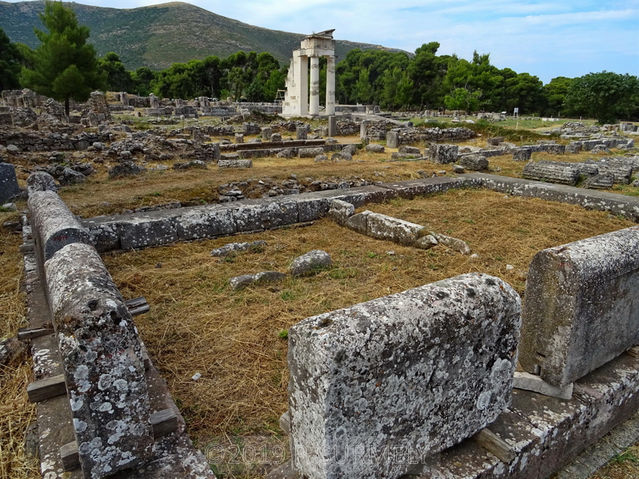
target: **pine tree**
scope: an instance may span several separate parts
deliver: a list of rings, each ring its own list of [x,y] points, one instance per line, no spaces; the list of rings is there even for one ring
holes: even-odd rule
[[[98,71],[95,48],[86,42],[89,36],[89,27],[79,25],[75,13],[58,1],[46,0],[44,13],[40,14],[40,18],[49,33],[35,29],[35,33],[41,43],[39,47],[29,53],[28,63],[32,68],[23,67],[21,74],[22,85],[59,101],[64,101],[66,114],[69,115],[69,100],[86,101],[93,90],[103,87],[105,82],[104,75]]]

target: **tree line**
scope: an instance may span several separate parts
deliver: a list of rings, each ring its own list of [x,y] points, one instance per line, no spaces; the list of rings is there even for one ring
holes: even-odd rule
[[[461,110],[471,113],[479,111],[506,111],[511,113],[518,107],[520,114],[569,117],[585,116],[595,118],[603,123],[619,120],[639,120],[639,78],[633,75],[608,72],[591,73],[577,78],[557,77],[544,85],[537,76],[491,65],[489,55],[475,52],[471,61],[453,55],[438,55],[439,42],[423,44],[412,54],[382,50],[352,50],[336,66],[336,92],[338,102],[344,104],[376,104],[391,110],[437,109]],[[116,53],[111,52],[98,59],[93,46],[88,43],[89,28],[79,25],[73,11],[60,2],[47,0],[40,18],[48,31],[35,30],[41,45],[33,50],[22,44],[12,44],[0,28],[0,89],[26,87],[64,102],[67,109],[70,97],[83,102],[95,88],[163,97],[188,99],[200,96],[249,101],[274,101],[278,91],[284,89],[287,70],[270,53],[238,52],[225,58],[210,56],[204,59],[174,64],[163,71],[154,71],[145,66],[129,72]],[[325,92],[326,61],[320,63],[321,95]]]

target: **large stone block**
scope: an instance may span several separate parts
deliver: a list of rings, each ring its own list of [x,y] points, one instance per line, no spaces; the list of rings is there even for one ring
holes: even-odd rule
[[[457,145],[443,144],[430,144],[428,151],[428,155],[430,160],[436,163],[446,164],[449,163],[453,163],[457,161],[459,154],[459,148]]]
[[[92,239],[88,230],[82,226],[59,196],[54,191],[33,191],[29,197],[28,204],[31,215],[32,225],[42,248],[43,257],[45,261],[53,256],[59,250],[70,243],[79,243],[92,244]]]
[[[236,232],[236,227],[233,213],[235,212],[232,207],[213,205],[215,206],[204,206],[185,209],[180,215],[175,218],[177,234],[180,240],[191,240],[230,235]]]
[[[84,477],[93,479],[111,476],[121,470],[131,468],[144,463],[152,456],[153,432],[150,422],[150,406],[140,345],[131,316],[124,301],[95,249],[87,244],[75,243],[64,247],[45,263],[46,283],[64,370],[74,430]]]
[[[120,247],[124,250],[138,249],[148,247],[162,245],[175,242],[179,239],[177,227],[174,216],[164,216],[156,215],[152,214],[140,214],[133,217],[122,222],[119,229],[120,235]]]
[[[312,479],[346,477],[394,478],[406,473],[408,465],[396,458],[397,451],[408,457],[425,458],[461,441],[492,422],[510,403],[520,324],[520,299],[516,292],[503,280],[482,274],[467,274],[307,319],[289,329],[289,398],[293,463],[300,473]]]
[[[290,225],[298,222],[298,208],[296,199],[274,200],[257,200],[244,203],[234,212],[234,216],[237,232],[246,232],[270,229],[276,227]]]
[[[4,203],[20,193],[20,189],[18,185],[14,165],[7,163],[0,163],[0,203]]]
[[[521,364],[528,372],[536,372],[540,368],[540,376],[550,384],[561,387],[573,382],[618,356],[627,349],[639,343],[639,226],[629,228],[541,251],[534,257],[529,269],[523,314],[522,341],[520,351]]]

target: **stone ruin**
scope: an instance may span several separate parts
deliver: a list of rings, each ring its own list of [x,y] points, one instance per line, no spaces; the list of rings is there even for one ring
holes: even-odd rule
[[[290,435],[292,460],[269,477],[398,477],[412,472],[417,478],[448,477],[547,477],[639,408],[639,359],[639,313],[634,302],[639,290],[639,226],[540,251],[531,262],[524,310],[516,292],[502,279],[474,272],[303,320],[289,330],[289,409],[280,423]],[[117,291],[97,252],[118,249],[135,249],[193,239],[217,237],[290,225],[330,215],[348,222],[357,206],[399,197],[408,198],[461,187],[483,187],[507,193],[582,204],[639,220],[639,198],[482,174],[463,175],[458,178],[433,178],[214,205],[159,210],[95,218],[78,222],[42,175],[30,181],[29,223],[24,228],[29,299],[36,293],[40,268],[56,334],[33,338],[39,380],[28,389],[38,401],[38,419],[46,423],[52,401],[69,413],[73,430],[63,447],[46,437],[40,440],[48,472],[82,470],[84,477],[101,478],[119,470],[120,477],[154,477],[175,471],[173,477],[213,477],[205,460],[186,438],[181,417],[160,384],[164,399],[158,403],[157,374],[132,323],[131,305]],[[365,216],[371,235],[408,244],[422,237],[412,224],[369,212]],[[42,389],[54,373],[63,375],[54,399]],[[60,351],[63,369],[54,370],[42,348]],[[32,310],[31,320],[44,321],[38,310]],[[527,372],[514,371],[518,359]],[[118,353],[105,355],[103,347]]]
[[[293,57],[290,63],[286,84],[286,93],[282,108],[282,115],[286,117],[303,116],[309,115],[316,116],[320,114],[319,95],[319,57],[326,57],[327,61],[326,88],[326,102],[324,115],[335,115],[335,42],[333,38],[334,29],[310,35],[303,39],[299,49],[293,51]],[[310,103],[309,98],[309,59],[310,61]]]
[[[109,106],[106,99],[106,96],[103,92],[95,91],[90,94],[88,102],[88,112],[86,115],[86,122],[87,126],[97,126],[102,123],[110,121],[111,118]]]

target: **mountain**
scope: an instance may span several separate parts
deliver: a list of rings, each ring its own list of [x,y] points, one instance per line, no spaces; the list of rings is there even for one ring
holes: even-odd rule
[[[132,70],[144,65],[156,70],[167,68],[172,63],[204,58],[210,55],[225,57],[240,50],[261,52],[268,51],[282,63],[287,64],[294,49],[298,48],[303,35],[257,27],[224,17],[187,3],[175,2],[131,9],[119,9],[89,6],[72,2],[65,4],[74,10],[80,24],[88,26],[91,31],[90,39],[100,56],[110,51],[116,52],[128,69]],[[37,14],[44,10],[44,1],[10,3],[0,1],[0,26],[12,41],[24,43],[33,48],[39,44],[33,31],[34,27],[44,29]],[[337,40],[336,49],[338,61],[353,49],[384,48],[376,45]]]

